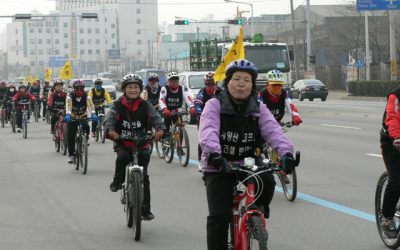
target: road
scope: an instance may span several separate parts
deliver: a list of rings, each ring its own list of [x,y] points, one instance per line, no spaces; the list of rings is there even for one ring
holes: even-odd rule
[[[206,249],[206,234],[205,227],[207,212],[205,189],[196,165],[197,153],[197,127],[187,125],[190,136],[192,164],[186,168],[180,167],[176,160],[168,164],[153,155],[151,159],[150,176],[152,195],[152,209],[156,219],[150,222],[144,222],[141,242],[134,242],[132,230],[126,228],[123,208],[119,201],[119,193],[110,193],[109,188],[113,173],[115,157],[110,140],[103,144],[91,141],[88,174],[84,176],[67,163],[67,158],[55,152],[47,123],[29,123],[28,140],[23,140],[21,134],[12,134],[8,125],[0,131],[0,239],[1,249],[178,249]],[[313,101],[296,102],[305,122],[300,126],[289,129],[288,135],[302,154],[301,165],[298,169],[299,197],[294,203],[286,201],[278,186],[271,207],[271,217],[268,221],[270,249],[385,249],[378,236],[373,216],[375,184],[384,168],[379,149],[379,130],[385,103],[379,102],[332,100],[325,102]]]

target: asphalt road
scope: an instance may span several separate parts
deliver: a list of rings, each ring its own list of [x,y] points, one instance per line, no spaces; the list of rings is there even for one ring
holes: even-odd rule
[[[103,144],[92,141],[89,150],[89,166],[87,175],[83,175],[67,163],[67,158],[55,152],[47,123],[29,123],[28,139],[24,140],[21,134],[11,134],[8,124],[0,133],[0,249],[206,249],[206,225],[207,208],[204,185],[197,170],[197,127],[187,125],[190,136],[192,164],[186,168],[181,167],[175,159],[170,165],[153,155],[151,160],[150,175],[152,195],[152,210],[156,217],[153,221],[143,223],[142,240],[138,242],[133,241],[133,232],[126,227],[123,208],[119,201],[119,193],[111,193],[108,187],[113,175],[115,157],[110,140]],[[384,167],[379,148],[379,130],[384,106],[383,102],[332,100],[325,102],[313,101],[296,102],[305,122],[300,126],[289,129],[288,135],[302,154],[301,165],[298,169],[299,195],[295,202],[286,201],[278,186],[271,208],[271,217],[268,221],[270,249],[385,249],[379,238],[373,216],[375,184]]]

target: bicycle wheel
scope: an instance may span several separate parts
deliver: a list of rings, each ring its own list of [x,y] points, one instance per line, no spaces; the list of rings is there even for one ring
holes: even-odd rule
[[[75,161],[76,165],[75,170],[79,170],[79,169],[83,162],[82,161],[82,157],[81,153],[82,149],[82,143],[80,137],[77,137],[76,140],[75,157]]]
[[[159,140],[158,142],[154,142],[157,154],[159,158],[164,159],[164,150],[163,143],[164,139]]]
[[[88,163],[88,151],[87,140],[85,136],[82,137],[81,150],[80,158],[81,162],[81,170],[82,174],[86,174],[87,173]]]
[[[28,123],[26,119],[23,119],[23,138],[26,139],[27,139],[27,123]]]
[[[12,132],[15,133],[16,133],[16,115],[14,111],[11,115],[11,122]]]
[[[132,198],[133,204],[132,202],[133,218],[133,227],[134,239],[139,242],[141,235],[141,229],[142,213],[141,208],[142,210],[143,196],[143,190],[141,174],[139,171],[132,171],[131,174],[131,179],[133,184],[132,187],[133,187]]]
[[[187,132],[185,128],[181,127],[179,130],[179,135],[177,145],[177,153],[181,166],[186,167],[188,164],[190,156],[190,145],[188,136]]]
[[[255,249],[266,250],[267,246],[268,234],[264,227],[260,216],[251,216],[248,221],[248,227],[247,231],[248,235],[248,249]]]
[[[293,201],[296,199],[297,193],[297,178],[296,169],[294,169],[290,175],[285,174],[280,172],[278,174],[279,179],[281,183],[282,188],[285,196],[288,201]]]
[[[174,153],[175,140],[173,137],[176,135],[171,135],[164,139],[163,147],[164,151],[164,158],[167,163],[171,163],[173,159]]]
[[[380,177],[377,184],[375,195],[375,214],[376,222],[379,234],[383,242],[388,248],[395,249],[399,247],[400,245],[400,234],[398,234],[397,238],[388,238],[382,231],[380,226],[380,222],[382,215],[382,207],[384,195],[388,183],[389,177],[387,172],[384,172]],[[398,230],[399,232],[400,218],[400,202],[397,203],[396,212],[394,218],[395,223]]]
[[[1,109],[0,113],[1,111],[1,127],[4,128],[5,126],[6,117],[6,113],[4,109]]]
[[[39,108],[37,104],[35,104],[34,111],[34,116],[35,122],[38,122],[39,120]]]
[[[68,149],[67,138],[66,134],[67,132],[66,126],[63,126],[62,131],[61,138],[60,142],[61,140],[61,151],[63,155],[66,155]]]
[[[59,131],[57,127],[57,125],[54,127],[56,127],[54,133],[55,131],[55,140],[54,138],[55,149],[57,153],[60,152],[61,145]]]

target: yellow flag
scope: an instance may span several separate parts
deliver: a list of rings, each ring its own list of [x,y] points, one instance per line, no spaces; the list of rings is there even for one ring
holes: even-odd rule
[[[225,72],[226,66],[230,64],[232,61],[245,58],[245,52],[243,42],[243,27],[240,27],[240,30],[239,35],[235,40],[228,52],[225,55],[223,60],[216,70],[214,76],[214,81],[216,82],[221,81],[225,79]]]
[[[46,82],[47,80],[49,83],[52,76],[52,69],[50,68],[46,68],[45,79]]]
[[[73,76],[73,74],[71,62],[69,59],[68,62],[67,60],[65,64],[61,69],[59,75],[62,80],[64,80],[71,79]]]

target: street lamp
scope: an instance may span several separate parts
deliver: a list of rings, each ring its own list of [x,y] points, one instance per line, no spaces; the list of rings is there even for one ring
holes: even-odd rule
[[[251,7],[251,36],[253,39],[254,35],[254,25],[253,4],[244,2],[236,1],[228,0],[224,0],[225,2],[238,3],[248,5]]]
[[[198,21],[197,19],[193,19],[184,17],[174,16],[175,19],[184,19],[188,20],[193,21],[196,23],[196,33],[197,39],[196,39],[198,42],[199,38],[199,32]]]

